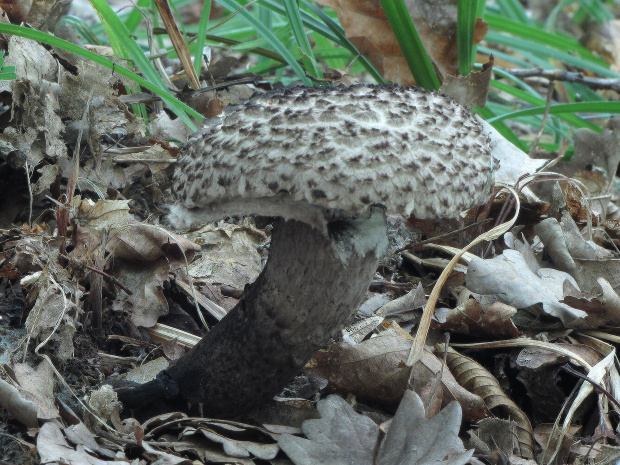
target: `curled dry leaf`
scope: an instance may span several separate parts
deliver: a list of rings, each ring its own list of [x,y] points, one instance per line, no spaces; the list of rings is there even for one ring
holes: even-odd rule
[[[75,315],[81,311],[80,307],[75,304],[82,296],[82,291],[74,285],[65,270],[57,271],[57,275],[53,276],[52,270],[48,267],[40,276],[40,278],[32,288],[29,297],[36,295],[33,307],[29,312],[25,322],[25,327],[30,337],[38,341],[45,340],[46,344],[52,341],[55,346],[54,356],[64,361],[73,355],[74,350],[73,343],[73,336],[76,331],[74,320]]]
[[[190,135],[188,126],[179,118],[173,119],[165,112],[160,112],[154,117],[150,123],[150,129],[151,137],[157,140],[162,141],[173,139],[178,141],[183,144],[186,143]]]
[[[514,454],[514,450],[518,450],[516,428],[518,427],[514,421],[491,417],[480,421],[468,432],[470,436],[468,442],[467,440],[464,447],[475,447],[478,453],[494,456],[499,450],[508,459],[507,463],[514,465],[525,465],[522,461],[516,460],[520,458]],[[498,465],[503,462],[498,461]],[[533,465],[537,462],[533,462]]]
[[[485,402],[491,411],[501,417],[508,418],[517,423],[517,434],[520,452],[518,455],[525,458],[534,458],[534,446],[531,425],[527,416],[503,391],[495,377],[479,364],[470,358],[462,355],[453,349],[448,347],[447,363],[450,370],[461,385],[472,392],[480,396]],[[445,349],[441,346],[440,350]]]
[[[54,403],[54,375],[53,370],[48,362],[44,360],[35,368],[25,363],[18,363],[13,366],[13,372],[17,387],[23,397],[34,402],[37,406],[37,418],[44,420],[58,418],[58,411]]]
[[[129,296],[122,292],[118,292],[112,305],[113,309],[129,313],[136,326],[152,327],[157,321],[158,317],[168,313],[168,305],[163,292],[163,283],[168,279],[170,270],[182,269],[191,262],[196,252],[200,251],[200,246],[177,234],[168,232],[162,227],[140,223],[130,218],[128,200],[100,200],[96,203],[76,196],[72,204],[74,216],[81,226],[77,229],[79,241],[76,248],[77,252],[94,251],[106,235],[110,237],[104,246],[114,260],[110,273],[134,293]]]
[[[59,87],[56,83],[59,65],[53,56],[40,44],[31,40],[11,35],[9,42],[5,65],[15,66],[18,80],[0,81],[0,92],[6,93],[7,104],[11,106],[12,117],[16,121],[29,122],[18,127],[8,126],[0,135],[0,141],[6,145],[3,152],[18,151],[25,155],[26,160],[31,167],[39,165],[43,160],[54,161],[66,159],[68,150],[61,136],[65,127],[59,115]],[[10,202],[16,202],[18,198],[12,197]]]
[[[602,360],[592,367],[587,374],[587,377],[595,383],[607,387],[608,383],[605,379],[614,378],[617,384],[619,376],[615,366],[616,351],[614,347]],[[572,422],[580,406],[582,406],[586,399],[594,390],[593,384],[589,382],[582,383],[578,391],[569,407],[562,424],[560,438],[562,438],[568,433]],[[552,456],[555,456],[556,450]]]
[[[548,254],[556,267],[571,274],[578,285],[579,290],[592,297],[600,297],[602,285],[599,280],[603,277],[610,282],[614,282],[620,278],[620,261],[607,250],[590,241],[584,239],[573,219],[565,212],[560,222],[552,218],[545,219],[534,227],[535,232],[540,238]],[[617,318],[610,314],[608,318]]]
[[[473,294],[467,289],[463,289],[457,300],[457,304],[454,309],[440,308],[435,311],[435,316],[438,322],[434,322],[433,326],[442,330],[477,336],[501,337],[512,338],[518,337],[521,333],[512,320],[517,310],[513,307],[483,296]]]
[[[170,265],[165,257],[147,264],[143,262],[115,261],[112,273],[126,287],[132,291],[131,295],[121,292],[117,292],[111,307],[114,311],[125,312],[129,314],[133,323],[137,326],[150,327],[155,325],[159,317],[168,314],[169,308],[168,303],[163,291],[165,283],[169,278]]]

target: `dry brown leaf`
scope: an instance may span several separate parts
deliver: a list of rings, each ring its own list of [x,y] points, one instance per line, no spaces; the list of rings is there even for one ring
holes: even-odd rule
[[[189,272],[193,279],[227,285],[241,290],[249,283],[254,281],[262,269],[262,259],[256,248],[266,240],[264,236],[257,234],[257,230],[250,225],[244,226],[229,224],[224,224],[220,226],[211,224],[192,232],[186,236],[191,240],[204,248],[203,254],[190,265]]]
[[[466,286],[474,292],[485,295],[496,295],[505,303],[520,309],[526,309],[530,312],[539,311],[559,319],[565,327],[583,327],[587,326],[585,321],[586,313],[560,302],[563,295],[554,293],[552,285],[548,287],[548,281],[543,278],[552,274],[557,275],[562,272],[556,270],[544,272],[542,268],[535,274],[530,270],[527,263],[521,254],[515,250],[506,249],[502,254],[491,259],[485,260],[476,257],[469,263],[466,280]],[[564,273],[561,280],[572,279],[569,274]]]
[[[37,418],[44,420],[58,418],[58,411],[54,403],[54,374],[53,370],[48,362],[44,360],[35,369],[25,363],[14,364],[13,369],[15,380],[18,384],[17,388],[20,392],[23,398],[34,402],[37,406]]]
[[[470,108],[474,106],[483,107],[486,105],[487,97],[491,78],[494,59],[492,54],[488,62],[484,65],[482,70],[478,72],[472,72],[465,76],[446,75],[439,92],[453,98],[460,104],[466,107]]]
[[[378,0],[317,0],[321,4],[332,7],[336,12],[348,38],[377,68],[386,80],[406,85],[414,85],[415,83],[395,37]],[[435,2],[431,0],[405,0],[407,7],[429,56],[443,76],[458,74],[458,60],[456,38],[456,10],[457,0],[451,0],[444,2]],[[486,34],[488,27],[484,21],[478,19],[475,26],[474,43],[478,43]]]
[[[41,427],[37,440],[37,449],[42,463],[77,463],[85,465],[130,465],[130,462],[116,459],[112,460],[102,460],[91,455],[81,444],[74,448],[66,440],[60,427],[56,423],[48,422]]]
[[[448,331],[475,336],[481,336],[513,338],[518,337],[521,333],[512,320],[516,312],[516,308],[496,301],[483,308],[483,302],[488,304],[488,300],[481,296],[476,296],[466,289],[458,296],[457,305],[454,309],[441,308],[436,310],[435,315],[438,322],[434,322],[432,326],[444,331]]]
[[[534,448],[532,428],[528,418],[522,410],[504,393],[495,377],[474,360],[459,353],[452,348],[448,348],[447,363],[450,370],[461,385],[472,392],[480,396],[485,402],[491,411],[501,417],[508,418],[517,423],[517,434],[520,450],[520,456],[527,458],[534,458]]]
[[[560,439],[559,432],[556,426],[552,424],[539,424],[534,429],[534,437],[536,441],[543,450],[541,461],[543,463],[548,463],[551,458],[552,452],[556,450],[558,441]],[[569,428],[567,433],[562,439],[562,444],[558,451],[557,458],[555,463],[569,463],[569,455],[571,452],[571,447],[575,442],[574,437],[582,426],[574,425]]]
[[[586,322],[589,326],[595,328],[605,324],[617,324],[620,310],[620,298],[611,284],[617,282],[620,278],[620,260],[607,250],[591,241],[585,239],[572,218],[564,211],[561,223],[553,218],[546,219],[534,226],[534,230],[544,245],[545,251],[552,261],[555,267],[567,272],[574,278],[574,282],[563,290],[563,302],[588,311]]]
[[[106,248],[115,259],[121,259],[133,262],[147,262],[157,260],[165,256],[171,263],[171,269],[182,267],[191,262],[195,254],[200,251],[200,246],[192,242],[181,235],[169,232],[162,227],[155,226],[130,220],[125,228],[110,236]]]
[[[360,399],[394,407],[401,399],[410,376],[411,368],[405,365],[411,345],[411,337],[405,337],[395,324],[394,325],[375,337],[356,345],[346,344],[334,344],[327,349],[316,353],[314,357],[306,366],[307,371],[329,380],[329,386],[333,391],[345,394],[351,393]],[[426,404],[432,406],[432,413],[438,412],[443,400],[443,406],[454,399],[463,407],[463,414],[467,421],[475,421],[490,415],[481,399],[461,387],[445,367],[441,380],[440,390],[436,389],[442,366],[442,361],[426,350],[421,361],[413,366],[412,387],[424,399]]]
[[[558,163],[552,170],[577,180],[589,190],[586,195],[588,199],[584,199],[584,192],[580,192],[574,182],[561,182],[562,193],[574,219],[584,223],[587,219],[586,206],[590,197],[595,199],[589,201],[594,214],[594,221],[599,217],[605,221],[605,215],[610,203],[609,196],[611,183],[616,172],[620,161],[620,118],[616,117],[608,121],[602,133],[598,133],[586,128],[577,129],[574,136],[575,152],[570,161]]]
[[[519,371],[518,379],[525,388],[531,404],[532,411],[536,413],[537,421],[554,421],[560,412],[565,401],[564,386],[560,385],[558,374],[569,360],[567,355],[556,353],[536,347],[526,347],[520,351],[514,362]],[[601,358],[592,348],[579,344],[567,344],[555,343],[554,345],[572,352],[586,360],[593,367]]]
[[[519,457],[513,454],[519,450],[516,431],[517,426],[516,422],[494,417],[484,419],[479,422],[469,431],[470,437],[464,446],[469,447],[476,447],[477,451],[486,455],[495,456],[499,450],[505,457],[510,458],[505,462],[513,465],[526,465],[521,462],[514,459]]]
[[[0,406],[8,411],[9,414],[23,425],[29,428],[38,428],[37,405],[34,401],[26,399],[17,389],[5,381],[0,378]]]
[[[156,416],[144,423],[145,439],[159,438],[166,440],[171,437],[175,438],[173,449],[179,453],[189,451],[207,461],[227,463],[254,464],[254,458],[268,461],[274,458],[279,451],[279,447],[266,429],[234,421],[218,420],[199,418],[190,418],[179,412]]]
[[[111,304],[112,311],[127,312],[136,326],[151,327],[156,324],[159,317],[168,313],[168,303],[163,292],[165,283],[169,278],[170,265],[166,258],[146,263],[140,262],[123,261],[119,260],[115,261],[112,273],[116,279],[133,292],[132,296],[122,292],[117,292],[115,299]]]
[[[28,310],[25,325],[29,337],[38,342],[43,340],[45,344],[54,343],[54,356],[58,359],[64,361],[73,355],[74,351],[73,342],[73,336],[76,332],[75,317],[83,310],[74,302],[79,302],[83,295],[82,291],[73,284],[67,270],[59,269],[52,264],[42,272],[33,275],[37,277],[28,293],[26,306]],[[45,255],[39,259],[43,260],[53,260],[52,256]]]
[[[14,264],[4,262],[0,267],[0,278],[10,279],[8,280],[18,279],[20,276],[20,271]]]
[[[28,14],[32,6],[32,0],[2,0],[0,3],[0,8],[6,12],[11,23],[15,24],[19,24],[27,21]]]
[[[173,119],[165,112],[160,112],[152,119],[149,126],[151,137],[156,140],[163,141],[170,139],[174,139],[183,144],[186,143],[190,135],[190,128],[179,118]]]
[[[62,137],[65,127],[59,115],[60,109],[59,100],[60,88],[56,83],[59,65],[50,52],[37,42],[16,36],[11,36],[5,61],[6,66],[15,66],[19,79],[10,81],[0,81],[0,91],[7,94],[7,101],[11,108],[12,119],[17,122],[3,130],[0,139],[4,144],[26,155],[26,160],[31,168],[43,162],[43,160],[54,161],[67,158],[67,148]],[[14,202],[18,199],[10,199]]]
[[[462,443],[458,436],[461,420],[460,408],[457,403],[452,403],[431,419],[426,419],[426,413],[422,402],[415,392],[406,390],[395,416],[391,421],[386,437],[376,451],[379,427],[367,417],[356,413],[342,398],[332,395],[320,401],[317,405],[321,418],[304,422],[303,430],[308,439],[303,439],[287,434],[280,436],[278,443],[296,465],[347,465],[353,463],[357,465],[407,465],[411,464],[438,465],[455,465],[468,463],[473,451],[465,451]]]

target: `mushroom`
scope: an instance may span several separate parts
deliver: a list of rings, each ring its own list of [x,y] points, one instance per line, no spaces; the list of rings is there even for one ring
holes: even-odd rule
[[[350,319],[362,300],[387,244],[385,211],[424,218],[452,217],[487,200],[494,180],[489,138],[480,120],[450,98],[415,88],[396,86],[355,85],[348,87],[301,87],[280,89],[252,97],[246,104],[229,108],[224,116],[213,119],[189,141],[178,160],[172,188],[179,202],[171,208],[170,223],[182,227],[242,214],[256,214],[279,217],[274,228],[266,267],[235,308],[193,348],[160,376],[157,382],[184,402],[202,406],[208,414],[229,416],[246,411],[280,392],[317,350],[325,346]]]

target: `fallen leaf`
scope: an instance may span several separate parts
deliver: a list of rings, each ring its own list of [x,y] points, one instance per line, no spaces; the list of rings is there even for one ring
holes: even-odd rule
[[[8,411],[11,416],[28,428],[38,428],[37,409],[37,404],[31,400],[24,398],[19,391],[4,380],[0,379],[0,406]]]
[[[387,20],[379,0],[318,0],[318,3],[329,6],[335,10],[349,40],[375,65],[386,81],[390,81],[406,85],[415,85],[414,81],[399,45]],[[442,76],[458,74],[458,59],[456,39],[456,10],[457,0],[438,2],[427,0],[406,0],[405,3],[424,46],[429,56],[440,72]],[[480,42],[486,34],[488,27],[484,21],[478,19],[475,26],[474,43]]]
[[[407,390],[405,393],[395,416],[391,421],[388,431],[378,451],[376,459],[373,458],[379,435],[379,426],[369,418],[356,413],[340,396],[331,395],[316,404],[322,418],[304,422],[302,429],[308,440],[287,434],[280,436],[278,443],[296,465],[425,465],[440,464],[449,465],[466,464],[473,454],[473,450],[465,451],[462,443],[458,437],[458,433],[461,423],[461,410],[457,403],[452,403],[431,419],[426,420],[426,413],[422,402],[415,392]]]
[[[561,320],[565,327],[584,327],[586,313],[562,303],[558,297],[547,287],[541,277],[531,271],[522,255],[518,251],[507,249],[501,254],[491,259],[485,260],[476,257],[469,263],[466,280],[466,286],[474,292],[485,295],[497,295],[500,300],[519,309],[527,309],[531,312],[540,311]]]
[[[41,428],[37,437],[37,451],[40,457],[41,463],[70,463],[86,465],[130,465],[130,462],[123,460],[102,460],[92,456],[81,444],[75,447],[71,447],[65,438],[61,429],[56,423],[50,422],[46,422]]]
[[[480,398],[473,395],[459,385],[445,366],[442,373],[442,362],[429,351],[425,351],[420,361],[412,368],[405,365],[412,342],[410,337],[403,336],[402,331],[395,329],[395,324],[377,336],[359,344],[334,344],[327,349],[317,352],[304,370],[329,380],[329,390],[344,394],[354,394],[358,399],[386,406],[395,407],[401,399],[411,376],[413,387],[426,402],[439,401],[433,408],[434,413],[438,411],[442,400],[448,401],[455,400],[463,407],[467,421],[475,421],[488,416],[489,412]],[[434,388],[439,377],[441,381],[439,393]]]

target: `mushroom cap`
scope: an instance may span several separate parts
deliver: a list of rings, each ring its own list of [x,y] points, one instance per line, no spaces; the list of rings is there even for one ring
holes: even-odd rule
[[[489,197],[493,181],[493,164],[488,137],[479,121],[464,107],[447,97],[417,88],[382,85],[356,85],[348,87],[342,86],[293,87],[254,95],[247,103],[227,109],[223,116],[209,120],[206,126],[192,137],[180,155],[172,188],[184,209],[203,208],[229,202],[237,210],[243,209],[239,199],[251,199],[248,208],[258,199],[271,198],[285,192],[294,203],[305,202],[324,208],[344,210],[353,214],[363,213],[370,205],[381,204],[390,212],[422,218],[455,217],[462,211],[485,202]],[[231,215],[258,212],[249,210],[227,212]]]

